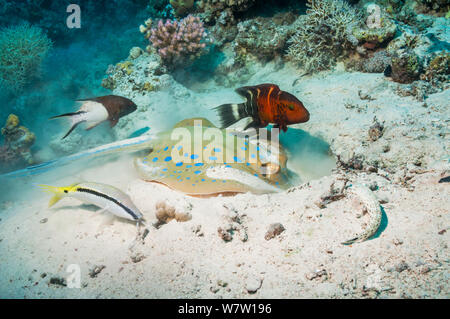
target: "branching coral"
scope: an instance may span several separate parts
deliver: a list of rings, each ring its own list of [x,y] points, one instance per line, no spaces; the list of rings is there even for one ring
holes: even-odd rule
[[[147,51],[151,52],[153,46],[164,62],[170,68],[176,68],[177,66],[184,65],[193,60],[204,53],[204,49],[208,40],[207,34],[203,25],[199,18],[190,15],[180,21],[174,20],[168,20],[164,23],[160,20],[156,28],[151,28],[152,24],[152,20],[148,19],[145,24],[140,26],[140,30],[153,45],[147,47]]]
[[[290,45],[288,51],[288,57],[293,61],[299,64],[308,72],[312,72],[327,69],[331,67],[336,63],[337,59],[356,43],[349,33],[350,27],[360,22],[361,18],[361,14],[346,2],[342,0],[309,0],[307,14],[301,17],[298,29],[288,42]]]
[[[52,42],[48,38],[39,28],[24,24],[22,25],[6,28],[0,30],[0,82],[7,89],[13,92],[20,92],[29,81],[39,74],[41,64],[43,60],[52,46]]]

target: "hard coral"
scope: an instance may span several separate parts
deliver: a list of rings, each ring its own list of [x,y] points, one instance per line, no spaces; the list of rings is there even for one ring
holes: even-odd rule
[[[418,56],[411,50],[404,50],[402,51],[398,51],[396,55],[392,57],[392,62],[391,66],[392,70],[392,80],[399,83],[410,83],[414,81],[419,79],[420,74],[422,70],[421,62]]]
[[[28,164],[33,164],[33,158],[30,149],[35,140],[35,135],[23,126],[19,126],[19,119],[15,114],[10,114],[6,122],[5,126],[1,129],[1,133],[4,137],[4,144],[0,150],[0,161],[3,166],[14,167],[21,163]]]
[[[296,30],[289,25],[278,25],[270,18],[266,18],[258,17],[258,18],[238,23],[238,33],[235,40],[235,52],[244,51],[245,53],[249,53],[261,60],[270,60],[276,56],[281,55],[285,50],[288,38],[293,35]],[[264,33],[260,31],[264,29]]]
[[[435,55],[431,60],[426,68],[425,73],[420,76],[421,79],[430,82],[433,86],[438,86],[442,83],[448,83],[450,76],[450,53],[445,51]]]
[[[247,10],[255,4],[256,0],[200,0],[198,3],[199,10],[203,13],[205,22],[212,25],[217,21],[223,25],[230,24],[234,24],[235,22],[234,14],[237,12],[243,12]]]
[[[387,16],[386,12],[382,10],[378,5],[370,4],[365,7],[366,18],[359,23],[361,24],[353,26],[352,34],[357,39],[360,44],[369,49],[373,49],[390,41],[394,36],[397,30],[397,27],[394,21]]]
[[[39,28],[25,24],[21,25],[2,29],[0,32],[0,83],[3,83],[4,89],[16,93],[20,92],[34,77],[39,75],[40,67],[43,60],[52,46],[52,42],[48,38]]]
[[[194,0],[170,0],[170,4],[173,8],[175,12],[176,16],[182,16],[189,12],[194,6]]]
[[[151,28],[152,23],[151,18],[145,22],[145,26],[141,25],[140,30],[151,43],[166,65],[170,68],[175,68],[181,65],[185,65],[204,53],[204,49],[208,40],[206,31],[202,23],[199,18],[190,15],[178,22],[177,20],[168,20],[164,23],[160,20],[156,28]],[[153,47],[148,45],[147,51],[151,52]]]
[[[346,2],[342,0],[309,0],[307,14],[304,16],[300,17],[301,21],[297,31],[288,42],[291,44],[288,50],[288,57],[293,61],[301,65],[307,72],[311,72],[328,69],[334,65],[339,57],[343,55],[348,50],[357,44],[357,40],[349,34],[352,26],[360,23],[361,19],[361,14]]]

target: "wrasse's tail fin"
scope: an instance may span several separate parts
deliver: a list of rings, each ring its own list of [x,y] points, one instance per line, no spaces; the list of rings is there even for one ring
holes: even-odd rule
[[[220,119],[222,129],[230,126],[242,119],[249,116],[246,111],[245,108],[245,103],[240,103],[242,104],[224,104],[214,108],[217,112]]]
[[[54,195],[50,200],[48,206],[49,207],[53,206],[56,203],[61,199],[63,198],[65,194],[69,192],[72,187],[73,186],[65,187],[58,187],[47,185],[40,184],[39,187],[45,191]]]
[[[63,139],[64,139],[81,123],[85,121],[86,121],[84,114],[88,113],[84,111],[77,111],[79,112],[75,112],[67,113],[51,117],[48,119],[54,119],[64,117],[69,117],[72,125],[70,129],[62,138]]]

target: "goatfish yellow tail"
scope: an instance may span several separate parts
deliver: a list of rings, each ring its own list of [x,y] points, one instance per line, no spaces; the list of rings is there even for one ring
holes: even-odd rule
[[[76,184],[71,185],[66,187],[57,187],[48,185],[44,185],[42,184],[37,186],[41,187],[44,191],[55,195],[50,199],[48,206],[49,207],[53,206],[56,203],[61,199],[66,196],[69,195],[75,191],[76,191]]]

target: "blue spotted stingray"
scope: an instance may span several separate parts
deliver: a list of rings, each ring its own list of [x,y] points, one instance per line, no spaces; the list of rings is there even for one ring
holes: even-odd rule
[[[135,159],[135,165],[142,179],[163,184],[192,196],[210,196],[220,194],[233,194],[246,192],[259,193],[275,192],[289,187],[288,174],[286,167],[286,155],[279,145],[277,145],[277,156],[271,156],[268,143],[254,142],[248,137],[234,134],[228,130],[218,129],[208,120],[201,118],[185,120],[175,125],[174,129],[183,128],[180,132],[184,137],[187,133],[192,138],[174,138],[175,129],[161,133],[152,144],[152,150],[146,157]],[[199,137],[196,141],[194,136]]]
[[[281,145],[275,144],[276,154],[270,153],[270,143],[260,139],[256,141],[228,130],[219,129],[206,119],[202,118],[194,118],[182,121],[175,125],[173,129],[153,135],[141,136],[109,144],[61,158],[29,167],[2,175],[0,177],[18,177],[38,174],[72,162],[76,160],[121,152],[151,149],[150,153],[144,157],[135,159],[135,166],[141,178],[147,181],[160,183],[192,196],[212,196],[221,194],[228,195],[247,192],[258,193],[265,193],[276,192],[290,187],[289,178],[289,173],[286,167],[287,157]],[[191,137],[200,136],[200,143],[194,138],[185,139],[179,136],[186,135]],[[174,136],[177,128],[181,134]]]

